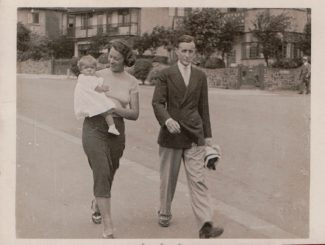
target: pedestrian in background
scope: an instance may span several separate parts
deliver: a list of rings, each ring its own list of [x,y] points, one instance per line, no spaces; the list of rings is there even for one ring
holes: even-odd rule
[[[208,194],[208,188],[205,181],[205,170],[204,166],[205,146],[212,145],[210,119],[209,112],[207,79],[205,74],[191,65],[195,54],[195,45],[193,37],[186,35],[182,35],[178,40],[178,45],[176,52],[179,61],[174,65],[161,71],[157,78],[157,82],[153,96],[152,103],[155,115],[161,127],[158,139],[160,162],[160,208],[158,214],[158,224],[163,227],[168,227],[172,218],[171,207],[176,187],[181,162],[183,159],[191,198],[191,203],[199,228],[199,238],[208,238],[220,236],[223,232],[223,228],[219,227],[214,227],[212,219],[213,213]]]
[[[137,120],[139,113],[139,103],[138,80],[125,71],[125,66],[132,66],[135,62],[135,57],[130,46],[123,40],[114,40],[108,56],[110,67],[99,71],[96,74],[104,79],[103,84],[109,87],[109,91],[105,92],[108,97],[113,98],[119,102],[119,106],[113,109],[113,118],[120,135],[108,134],[108,126],[103,116],[99,115],[91,117],[86,117],[83,124],[82,137],[83,147],[93,174],[94,185],[93,186],[93,193],[95,197],[95,201],[92,206],[95,210],[93,216],[93,220],[102,221],[103,225],[103,238],[114,238],[113,232],[114,230],[111,215],[111,190],[115,173],[119,166],[119,161],[123,154],[125,146],[125,128],[124,119],[133,120]]]
[[[299,94],[303,94],[306,89],[306,94],[309,94],[310,92],[310,86],[311,70],[311,66],[308,62],[308,58],[307,56],[303,56],[303,64],[301,67],[299,78],[300,81]]]

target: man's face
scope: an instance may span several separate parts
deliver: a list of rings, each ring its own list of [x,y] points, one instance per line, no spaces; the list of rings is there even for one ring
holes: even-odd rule
[[[176,52],[179,62],[185,66],[187,66],[192,63],[192,61],[195,55],[195,46],[194,42],[186,43],[188,42],[180,42]]]

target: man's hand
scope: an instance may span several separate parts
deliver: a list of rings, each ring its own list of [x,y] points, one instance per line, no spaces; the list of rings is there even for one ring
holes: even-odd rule
[[[181,132],[179,123],[173,119],[171,118],[170,118],[166,120],[165,124],[169,132],[173,134],[176,134]]]
[[[205,138],[205,145],[208,146],[212,146],[212,138]]]

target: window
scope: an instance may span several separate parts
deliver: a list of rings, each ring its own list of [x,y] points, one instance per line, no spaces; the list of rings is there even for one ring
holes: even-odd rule
[[[36,12],[32,13],[32,23],[35,24],[39,24],[39,13],[34,13]]]
[[[251,45],[249,49],[249,58],[254,58],[258,57],[258,44],[256,43],[251,43]]]
[[[81,29],[91,29],[91,25],[92,25],[91,21],[91,17],[93,17],[87,14],[85,14],[81,16]]]
[[[177,16],[178,17],[182,17],[187,16],[192,12],[192,8],[169,8],[169,16],[173,17]]]
[[[261,58],[262,49],[260,44],[258,43],[250,42],[252,43],[243,43],[242,46],[242,59],[250,59]]]
[[[131,17],[130,14],[129,9],[124,10],[123,8],[123,10],[119,10],[118,13],[118,24],[121,26],[125,25],[129,25],[131,21]]]
[[[70,27],[70,28],[74,27],[74,24],[75,20],[73,16],[69,16],[68,21],[68,27]]]
[[[185,8],[184,11],[184,15],[187,16],[191,14],[192,12],[192,8]]]
[[[231,13],[236,12],[237,12],[237,8],[228,8],[227,11]]]
[[[234,48],[232,51],[228,53],[228,64],[236,63],[236,51]]]

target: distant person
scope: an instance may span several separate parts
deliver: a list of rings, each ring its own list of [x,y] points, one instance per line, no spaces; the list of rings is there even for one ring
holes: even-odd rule
[[[205,74],[191,65],[195,54],[195,45],[193,37],[186,35],[182,35],[178,40],[178,45],[176,51],[178,62],[174,65],[161,71],[157,78],[157,82],[153,96],[152,103],[155,115],[161,127],[158,139],[160,162],[160,207],[158,215],[158,224],[163,227],[168,227],[172,218],[171,207],[176,187],[181,162],[183,159],[191,198],[191,204],[199,229],[198,233],[200,238],[211,238],[220,236],[223,232],[223,228],[213,226],[213,212],[208,193],[208,188],[206,184],[205,177],[204,159],[206,152],[206,146],[212,146],[212,138],[209,112],[207,78]]]
[[[310,86],[311,70],[311,66],[308,62],[308,58],[309,57],[305,56],[301,59],[303,60],[303,64],[301,67],[299,78],[300,82],[300,88],[299,94],[303,94],[306,89],[306,94],[309,94],[310,92]]]
[[[79,60],[78,65],[80,72],[74,94],[74,110],[77,118],[82,119],[86,117],[92,117],[96,115],[102,115],[105,119],[108,126],[108,133],[119,135],[119,133],[115,126],[113,118],[111,113],[112,109],[116,107],[116,100],[114,103],[113,99],[107,97],[104,93],[109,91],[109,87],[104,85],[103,84],[103,78],[95,76],[97,62],[95,58],[89,55],[84,56]]]
[[[115,174],[119,166],[119,161],[123,154],[125,147],[125,126],[124,119],[133,120],[137,120],[139,115],[139,101],[138,80],[125,71],[126,66],[130,67],[135,63],[135,57],[131,48],[125,40],[112,40],[108,58],[110,67],[96,72],[96,75],[103,78],[103,85],[110,87],[109,91],[105,92],[105,95],[119,102],[113,110],[112,108],[114,122],[120,135],[107,134],[108,126],[102,115],[97,115],[90,117],[85,117],[82,132],[82,141],[83,147],[93,174],[93,192],[95,199],[93,202],[93,211],[92,218],[94,223],[103,223],[103,229],[102,238],[114,238],[113,230],[114,231],[111,213],[111,190]]]

